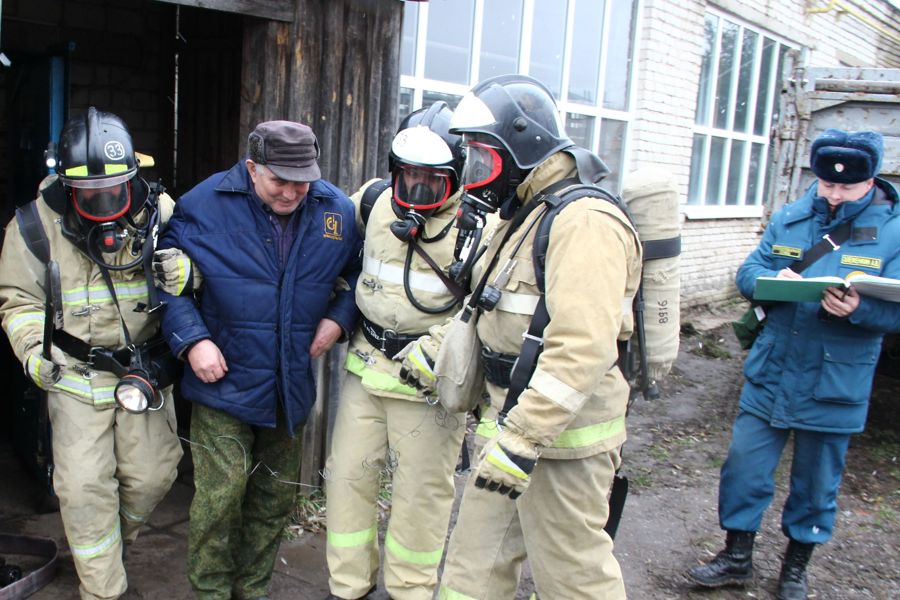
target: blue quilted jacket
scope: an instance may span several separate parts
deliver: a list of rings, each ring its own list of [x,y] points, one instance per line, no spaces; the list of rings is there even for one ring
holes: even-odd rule
[[[209,337],[221,349],[229,369],[224,378],[212,384],[203,383],[187,367],[181,389],[188,400],[224,411],[246,423],[257,426],[274,427],[276,423],[276,402],[280,401],[291,433],[304,423],[316,397],[309,350],[318,322],[326,317],[338,322],[348,333],[354,329],[358,315],[354,299],[361,243],[355,224],[354,206],[344,193],[324,180],[313,182],[301,206],[295,239],[283,271],[279,267],[271,223],[262,203],[255,195],[243,160],[227,171],[209,177],[180,198],[158,247],[183,249],[199,268],[205,280],[199,298],[166,296],[167,304],[162,320],[162,331],[174,353],[178,355],[195,342]],[[342,277],[350,286],[335,285]]]

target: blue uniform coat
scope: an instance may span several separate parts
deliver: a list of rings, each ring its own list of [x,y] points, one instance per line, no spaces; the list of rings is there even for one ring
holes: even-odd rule
[[[900,304],[862,296],[858,308],[847,318],[823,317],[819,302],[778,303],[768,308],[764,329],[751,348],[744,366],[746,380],[740,400],[741,408],[768,421],[774,427],[849,434],[861,431],[864,427],[872,381],[884,333],[900,330]],[[752,299],[756,277],[773,276],[802,257],[791,258],[776,253],[780,248],[807,250],[845,221],[852,221],[851,237],[840,249],[827,254],[803,271],[803,277],[845,276],[854,271],[900,279],[900,206],[895,189],[885,181],[876,179],[876,186],[861,200],[840,204],[830,221],[827,202],[816,194],[815,183],[799,201],[787,205],[773,216],[758,247],[738,270],[736,282],[743,295]]]
[[[361,242],[355,224],[354,206],[343,192],[324,180],[314,181],[299,208],[297,234],[282,272],[277,258],[272,225],[262,202],[255,196],[245,164],[240,162],[226,172],[217,173],[190,190],[178,201],[159,248],[179,247],[187,253],[203,273],[204,282],[198,303],[189,297],[165,297],[168,302],[162,321],[162,331],[176,356],[195,342],[209,337],[221,349],[229,369],[224,378],[212,384],[203,383],[187,368],[181,389],[188,400],[225,411],[249,425],[276,427],[276,403],[280,397],[290,432],[304,423],[316,397],[308,352],[318,323],[326,317],[338,322],[348,333],[354,329],[358,315],[354,300]],[[340,276],[350,284],[342,289],[335,287]]]

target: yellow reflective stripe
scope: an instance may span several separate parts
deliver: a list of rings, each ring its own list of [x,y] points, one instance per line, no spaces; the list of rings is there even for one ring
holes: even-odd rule
[[[481,418],[475,432],[476,435],[490,439],[497,435],[499,432],[496,421],[491,419]]]
[[[625,417],[621,416],[609,421],[595,424],[579,428],[567,430],[561,433],[550,447],[568,449],[586,447],[619,435],[625,432]]]
[[[72,554],[82,560],[95,557],[105,552],[114,546],[121,539],[119,522],[117,521],[112,531],[96,542],[92,544],[82,545],[69,543]]]
[[[83,177],[88,176],[88,169],[86,165],[77,166],[66,169],[64,173],[66,176]]]
[[[433,551],[417,551],[409,549],[402,545],[393,537],[389,531],[385,538],[385,549],[390,551],[396,558],[411,564],[430,566],[437,566],[440,562],[443,552],[443,547]]]
[[[554,442],[551,447],[561,449],[574,449],[592,445],[619,435],[625,431],[625,416],[610,421],[564,431]],[[499,431],[495,421],[488,419],[481,419],[475,431],[475,435],[490,439],[497,435]]]
[[[475,598],[455,591],[443,585],[441,585],[439,592],[439,600],[478,600]]]
[[[177,260],[178,268],[178,278],[177,289],[180,294],[185,289],[187,282],[188,268],[187,268],[190,263],[186,257],[182,257]]]
[[[31,379],[44,390],[45,388],[45,384],[40,377],[40,367],[43,359],[40,356],[32,354],[27,358],[25,368]]]
[[[9,322],[7,333],[11,336],[18,328],[24,325],[37,322],[38,323],[43,323],[45,319],[45,313],[41,312],[31,312],[18,315]]]
[[[53,389],[67,392],[73,395],[87,399],[93,399],[93,396],[90,384],[80,377],[68,373],[63,375],[61,379],[53,386]]]
[[[105,164],[104,167],[105,174],[110,175],[119,173],[124,172],[128,170],[128,166],[124,164]]]
[[[376,538],[377,532],[377,525],[370,528],[354,532],[346,533],[337,533],[330,529],[327,532],[327,541],[329,545],[338,548],[349,548],[361,546],[372,543]]]
[[[354,353],[350,352],[347,356],[345,367],[348,371],[360,377],[364,386],[371,389],[414,396],[416,395],[416,389],[403,383],[398,379],[389,375],[367,367],[366,362]]]
[[[115,396],[114,394],[115,386],[107,386],[103,387],[98,387],[93,389],[93,405],[106,405],[115,402]]]
[[[413,349],[407,356],[408,360],[414,364],[420,372],[420,375],[427,377],[429,381],[435,381],[436,377],[431,366],[428,364],[428,360],[418,344]]]
[[[486,460],[502,471],[524,481],[528,479],[529,475],[520,468],[507,456],[503,450],[495,446],[487,456]]]
[[[63,290],[63,301],[64,305],[82,304],[87,300],[94,301],[112,301],[112,297],[108,288],[104,285],[99,285],[95,286],[85,286]],[[114,283],[114,287],[116,294],[120,299],[145,298],[149,295],[146,281],[139,281],[137,282],[118,282]]]

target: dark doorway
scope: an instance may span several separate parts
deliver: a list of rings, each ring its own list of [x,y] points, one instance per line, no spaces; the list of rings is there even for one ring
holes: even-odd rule
[[[213,173],[229,168],[238,158],[243,149],[238,146],[243,133],[238,131],[241,96],[240,89],[242,54],[242,17],[234,14],[181,6],[177,9],[175,34],[178,90],[178,116],[175,135],[177,142],[176,167],[171,184],[173,195],[181,194]]]

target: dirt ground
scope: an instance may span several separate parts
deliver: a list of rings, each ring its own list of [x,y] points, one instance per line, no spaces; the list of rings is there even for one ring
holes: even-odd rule
[[[623,569],[628,595],[631,600],[733,600],[748,598],[773,599],[785,539],[779,530],[780,508],[785,499],[787,458],[779,469],[777,494],[757,539],[754,582],[744,588],[703,591],[692,589],[681,576],[684,570],[720,550],[725,535],[718,529],[716,512],[718,473],[726,452],[742,379],[741,366],[744,354],[738,347],[728,324],[743,308],[738,304],[725,311],[684,314],[680,356],[671,375],[661,384],[659,400],[635,402],[628,420],[629,434],[623,471],[630,480],[630,492],[616,539],[616,554]],[[815,551],[809,572],[814,600],[900,599],[900,545],[896,538],[900,516],[900,409],[900,380],[878,375],[866,433],[853,437],[841,492],[834,540]],[[193,598],[186,576],[186,536],[192,488],[189,475],[184,473],[152,517],[147,530],[129,552],[128,566],[130,590],[124,598],[142,600]],[[61,549],[60,571],[52,583],[32,597],[36,600],[77,600],[77,580],[58,514],[35,515],[27,500],[34,487],[5,446],[0,449],[0,531],[54,537]],[[295,535],[282,544],[271,588],[272,599],[321,600],[327,593],[327,569],[324,558],[325,536],[322,530]],[[527,599],[534,588],[526,569],[517,600]],[[380,587],[373,600],[388,600]],[[459,491],[466,476],[457,475]],[[896,361],[891,374],[900,376]]]
[[[623,569],[629,597],[642,600],[680,598],[718,600],[744,598],[773,598],[786,539],[780,531],[780,510],[786,497],[789,456],[784,457],[778,471],[777,493],[758,534],[754,562],[756,574],[753,584],[742,588],[706,591],[692,589],[680,576],[686,568],[714,555],[722,547],[724,535],[719,529],[716,512],[718,473],[726,453],[742,380],[741,367],[745,354],[738,346],[727,321],[743,307],[736,306],[727,311],[697,313],[683,317],[681,352],[671,375],[661,384],[661,397],[654,402],[636,401],[631,411],[623,472],[630,478],[630,493],[616,540],[616,553]],[[900,520],[900,420],[897,401],[900,396],[900,381],[878,374],[866,431],[852,440],[838,502],[839,512],[832,541],[816,549],[809,570],[810,589],[816,600],[900,599],[900,564],[897,531]],[[890,368],[894,377],[900,377],[896,361]]]

